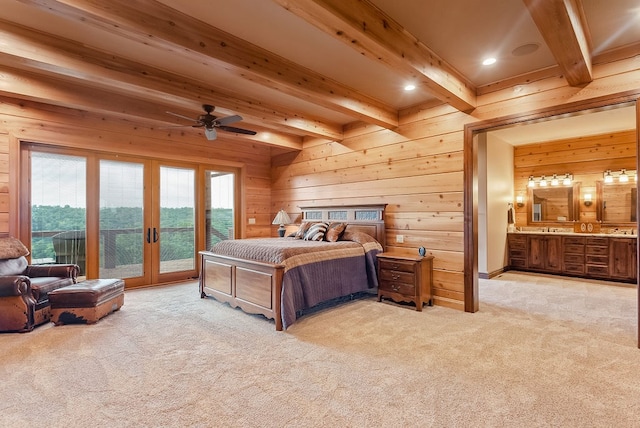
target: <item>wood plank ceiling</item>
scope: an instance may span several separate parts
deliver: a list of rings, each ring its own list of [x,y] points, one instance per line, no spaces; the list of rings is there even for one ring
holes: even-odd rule
[[[166,112],[197,118],[203,103],[214,104],[218,116],[240,114],[244,119],[239,126],[257,131],[255,136],[226,134],[221,138],[257,141],[287,150],[298,149],[309,139],[340,141],[348,127],[360,123],[390,129],[397,128],[403,110],[446,104],[460,111],[473,112],[480,94],[550,75],[563,75],[571,86],[588,84],[593,78],[592,64],[640,54],[640,16],[636,0],[599,1],[593,0],[503,2],[498,0],[457,0],[424,2],[417,0],[238,0],[231,2],[161,0],[4,0],[0,17],[0,96],[80,110],[157,129],[190,123]],[[499,59],[495,68],[483,70],[480,61],[491,52]],[[165,132],[202,132],[200,128],[165,129]],[[412,93],[402,90],[406,82],[418,86]]]

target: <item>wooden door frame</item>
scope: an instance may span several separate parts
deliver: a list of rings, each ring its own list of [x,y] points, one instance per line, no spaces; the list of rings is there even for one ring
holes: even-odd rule
[[[203,174],[204,170],[216,170],[234,172],[236,191],[234,205],[235,238],[244,237],[245,229],[242,215],[245,204],[244,186],[246,170],[243,164],[231,163],[225,161],[208,163],[200,161],[166,159],[136,154],[120,154],[108,151],[74,147],[67,147],[62,144],[48,142],[44,143],[18,138],[14,136],[11,141],[12,145],[10,180],[11,185],[10,194],[15,203],[11,203],[10,217],[10,233],[25,242],[30,242],[31,236],[31,226],[30,209],[25,206],[26,201],[22,192],[28,192],[31,172],[29,159],[23,153],[35,150],[51,153],[84,157],[94,164],[91,168],[95,168],[100,159],[133,162],[142,162],[151,164],[156,161],[161,165],[184,167],[192,167],[195,173],[196,210],[195,263],[195,276],[199,275],[198,252],[204,249],[204,227],[200,226],[203,218],[201,211]],[[98,193],[98,182],[90,179],[87,183],[87,204],[96,202]],[[88,209],[87,226],[87,233],[96,233],[97,218],[90,218]],[[153,285],[151,280],[148,284],[130,280],[126,287],[135,287]],[[99,252],[99,244],[94,242],[91,247],[87,246],[86,251]],[[88,259],[87,274],[91,267],[91,273],[97,277],[97,266],[90,266]],[[170,282],[177,279],[168,278],[170,274],[165,274],[165,279]],[[152,168],[145,168],[145,175],[149,173]],[[144,252],[150,251],[146,244]],[[149,194],[145,192],[145,198],[150,198]],[[150,181],[145,177],[145,183]]]
[[[478,281],[478,159],[478,145],[475,136],[479,133],[503,126],[516,124],[533,120],[541,120],[545,118],[613,105],[634,102],[636,109],[636,169],[640,172],[640,90],[633,90],[620,93],[543,109],[467,124],[464,128],[463,162],[464,190],[464,308],[465,312],[477,312],[479,308]],[[637,284],[640,284],[640,251],[637,250],[636,267],[639,274]],[[640,326],[640,287],[638,287],[638,321],[637,325]],[[640,349],[640,328],[638,328],[638,345]],[[640,230],[640,217],[637,221],[636,230]],[[640,210],[640,197],[637,201],[637,209]]]

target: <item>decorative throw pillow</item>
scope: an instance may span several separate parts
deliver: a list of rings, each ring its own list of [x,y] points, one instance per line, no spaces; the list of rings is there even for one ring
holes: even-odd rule
[[[322,221],[317,223],[313,223],[309,228],[304,236],[304,240],[313,241],[320,241],[324,239],[325,232],[327,231],[328,225]]]
[[[297,239],[303,239],[308,229],[311,227],[312,223],[310,222],[303,222],[298,229],[294,236]]]
[[[334,222],[329,225],[325,234],[325,240],[330,242],[334,242],[338,241],[343,234],[348,224],[340,222]]]
[[[5,237],[0,237],[0,259],[12,259],[20,257],[29,255],[29,250],[23,245],[21,241],[16,238],[9,236]]]
[[[25,271],[28,265],[27,259],[23,256],[19,256],[21,257],[0,260],[0,276],[22,275]]]

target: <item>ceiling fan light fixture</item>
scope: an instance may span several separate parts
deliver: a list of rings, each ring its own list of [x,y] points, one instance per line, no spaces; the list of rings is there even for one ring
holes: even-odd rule
[[[217,131],[214,129],[216,128],[205,128],[204,132],[207,139],[208,140],[213,141],[211,140],[216,140],[217,136]]]

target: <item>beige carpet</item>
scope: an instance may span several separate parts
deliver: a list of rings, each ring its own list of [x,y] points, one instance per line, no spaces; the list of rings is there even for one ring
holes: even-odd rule
[[[407,307],[368,298],[352,301],[304,316],[286,332],[275,332],[273,322],[243,313],[211,299],[199,299],[196,282],[127,292],[123,309],[94,325],[43,326],[28,334],[0,334],[0,426],[15,427],[253,427],[325,426],[330,427],[505,427],[640,427],[640,353],[636,341],[636,288],[547,276],[507,273],[495,279],[480,281],[481,311],[473,315],[440,307],[426,308],[421,314]]]

